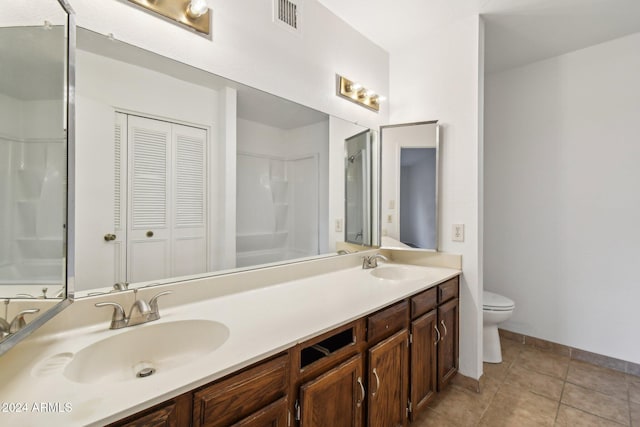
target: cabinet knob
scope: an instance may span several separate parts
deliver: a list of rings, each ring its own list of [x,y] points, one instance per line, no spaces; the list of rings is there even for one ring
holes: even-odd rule
[[[117,236],[114,234],[109,233],[104,235],[104,240],[107,241],[111,241],[115,240]]]
[[[150,230],[146,232],[146,236],[149,238],[154,236],[154,235],[153,231]]]

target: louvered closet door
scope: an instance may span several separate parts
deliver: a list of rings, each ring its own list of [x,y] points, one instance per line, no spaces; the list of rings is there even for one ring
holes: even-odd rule
[[[128,162],[129,168],[128,219],[127,275],[130,282],[149,281],[169,277],[171,264],[170,223],[169,201],[170,197],[170,178],[172,125],[166,122],[133,116],[128,116]]]
[[[126,247],[127,242],[126,235],[127,177],[127,114],[116,113],[114,135],[114,234],[115,238],[107,243],[113,247],[113,269],[114,275],[111,283],[123,282],[127,281],[126,272],[126,266],[127,262],[126,257],[127,252]]]
[[[172,241],[171,276],[179,276],[207,272],[206,215],[206,170],[205,166],[206,146],[206,130],[174,124],[172,135],[173,165],[172,169],[173,175],[172,219]]]

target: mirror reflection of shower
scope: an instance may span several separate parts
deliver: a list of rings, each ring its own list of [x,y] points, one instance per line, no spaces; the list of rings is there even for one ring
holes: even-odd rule
[[[321,240],[321,219],[320,206],[326,206],[321,200],[320,184],[328,175],[328,148],[326,142],[328,127],[328,120],[300,127],[280,128],[272,124],[259,123],[245,119],[238,119],[237,126],[238,134],[236,206],[236,267],[242,267],[316,255],[326,251],[326,241]]]
[[[37,298],[61,297],[64,290],[64,247],[65,225],[66,149],[64,84],[66,48],[66,33],[64,25],[54,25],[46,32],[39,26],[0,28],[0,36],[4,44],[0,48],[0,62],[4,68],[0,75],[0,109],[3,113],[0,119],[0,198],[3,202],[0,206],[0,297]],[[66,14],[60,11],[60,19],[66,19]]]
[[[372,166],[372,143],[370,131],[364,131],[345,140],[346,159],[345,166],[345,241],[357,244],[371,246],[372,242],[371,204],[372,190],[371,186]]]

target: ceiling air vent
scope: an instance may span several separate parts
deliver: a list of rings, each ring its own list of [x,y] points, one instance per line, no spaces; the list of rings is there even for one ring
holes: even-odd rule
[[[290,1],[292,0],[274,0],[274,21],[281,26],[291,31],[299,32],[300,28],[300,14],[301,4],[300,0]]]

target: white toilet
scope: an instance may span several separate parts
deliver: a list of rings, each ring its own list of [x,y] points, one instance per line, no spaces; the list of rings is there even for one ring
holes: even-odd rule
[[[511,316],[515,307],[515,303],[507,297],[487,291],[483,291],[483,358],[484,362],[493,363],[501,363],[502,359],[501,348],[498,331],[498,324],[509,319]]]

